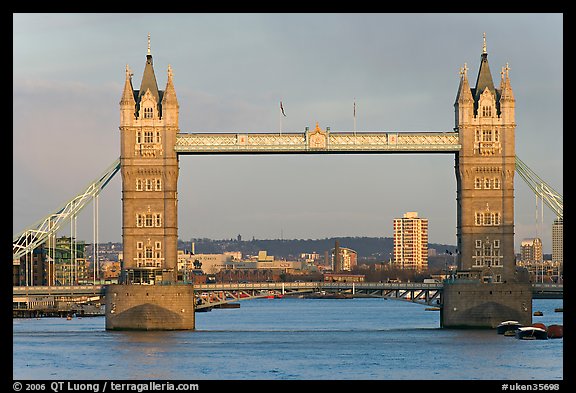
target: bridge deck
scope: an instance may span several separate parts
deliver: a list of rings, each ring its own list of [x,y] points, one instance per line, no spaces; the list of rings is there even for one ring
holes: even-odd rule
[[[233,283],[199,284],[194,285],[194,290],[197,301],[197,309],[212,307],[216,305],[250,299],[266,297],[272,295],[295,295],[313,292],[338,292],[350,294],[356,296],[381,297],[414,302],[424,304],[437,304],[442,295],[443,283],[387,283],[365,282],[355,283],[333,282],[256,282],[254,283]],[[55,298],[71,301],[84,302],[88,300],[95,300],[105,295],[107,285],[84,285],[82,286],[19,286],[13,287],[13,303],[21,303],[54,301]],[[563,298],[563,284],[551,284],[533,283],[533,298]]]
[[[175,150],[178,154],[245,154],[334,153],[414,153],[420,152],[431,153],[453,153],[460,150],[458,132],[334,132],[317,130],[303,133],[181,133],[177,135]]]

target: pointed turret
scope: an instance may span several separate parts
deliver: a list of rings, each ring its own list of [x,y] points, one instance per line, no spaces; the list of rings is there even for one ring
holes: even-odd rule
[[[134,96],[134,92],[132,84],[132,73],[128,65],[126,65],[126,76],[125,83],[122,95],[120,102],[120,125],[129,125],[134,120],[135,116],[135,110],[136,102]]]
[[[504,67],[501,72],[501,82],[500,87],[501,91],[500,104],[500,115],[502,119],[503,123],[515,124],[515,100],[509,77],[509,71],[510,69],[507,62],[506,67]]]
[[[166,88],[165,88],[162,100],[162,106],[163,118],[166,125],[178,125],[179,104],[177,98],[173,82],[173,75],[171,66],[169,64],[167,74],[168,72],[168,78]]]
[[[465,63],[463,68],[460,69],[460,83],[454,106],[455,108],[455,125],[457,129],[461,123],[462,124],[468,122],[470,122],[473,117],[473,113],[474,101],[469,84],[467,74],[468,69],[466,63]]]

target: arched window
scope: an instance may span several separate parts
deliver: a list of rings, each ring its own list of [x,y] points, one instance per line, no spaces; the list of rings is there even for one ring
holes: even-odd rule
[[[151,107],[145,107],[144,110],[144,117],[145,119],[149,119],[153,118],[153,108]]]

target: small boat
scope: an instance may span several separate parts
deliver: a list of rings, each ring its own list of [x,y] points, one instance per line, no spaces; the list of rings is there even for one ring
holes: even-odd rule
[[[562,338],[563,336],[563,325],[560,325],[554,324],[549,326],[547,330],[547,334],[548,338]]]
[[[499,334],[503,334],[508,331],[514,331],[523,326],[523,325],[518,322],[519,321],[510,320],[508,321],[504,321],[497,326],[497,333]]]
[[[433,306],[435,307],[429,307],[425,308],[425,311],[439,311],[440,309],[440,307],[439,307]]]
[[[543,316],[543,312],[541,311],[535,311],[533,314],[533,316]]]
[[[557,312],[563,312],[563,308],[555,308],[554,311]]]
[[[518,328],[515,332],[515,336],[517,339],[528,340],[544,340],[548,339],[547,333],[546,329],[543,329],[539,327],[529,326],[527,327],[522,327]]]
[[[235,308],[239,308],[241,307],[240,303],[234,302],[230,303],[224,303],[218,304],[213,306],[213,308],[226,309]]]
[[[72,316],[71,315],[67,315],[67,319],[66,317],[67,320],[72,320]]]

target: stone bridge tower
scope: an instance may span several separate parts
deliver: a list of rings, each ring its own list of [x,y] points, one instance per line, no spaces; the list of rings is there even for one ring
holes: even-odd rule
[[[136,91],[132,85],[132,75],[127,65],[125,84],[120,103],[120,117],[122,193],[122,225],[123,247],[122,283],[107,286],[105,298],[106,330],[193,330],[195,326],[195,304],[193,286],[177,282],[177,243],[178,237],[177,208],[178,157],[174,148],[179,130],[178,123],[179,107],[174,87],[171,68],[168,66],[168,78],[165,90],[158,90],[150,47],[150,36],[148,36],[148,51],[140,89]]]
[[[461,148],[455,158],[455,168],[457,183],[457,220],[458,278],[454,283],[445,283],[442,298],[441,323],[443,327],[494,327],[502,321],[513,319],[526,325],[531,323],[532,293],[526,276],[516,269],[514,250],[514,200],[515,150],[515,100],[510,82],[508,65],[501,70],[500,87],[495,88],[489,66],[485,35],[475,88],[470,88],[466,63],[461,70],[460,84],[455,103],[455,128],[458,132]]]
[[[517,281],[515,272],[514,237],[514,185],[515,163],[515,100],[510,82],[508,65],[502,69],[499,89],[495,87],[491,76],[486,48],[485,37],[475,89],[469,87],[466,64],[461,71],[461,80],[455,104],[455,126],[459,133],[459,137],[462,148],[456,158],[457,196],[457,247],[459,251],[459,272],[468,274],[470,278],[478,278],[482,281],[500,283]]]
[[[125,83],[120,105],[121,163],[122,185],[122,220],[123,254],[122,278],[124,283],[139,283],[150,284],[160,282],[172,282],[177,280],[177,242],[178,238],[177,207],[178,157],[174,149],[178,130],[179,106],[174,87],[172,72],[169,65],[167,82],[165,90],[159,90],[154,72],[153,61],[150,51],[150,36],[148,36],[148,50],[145,67],[139,90],[135,90],[132,85],[132,75],[127,65]]]

